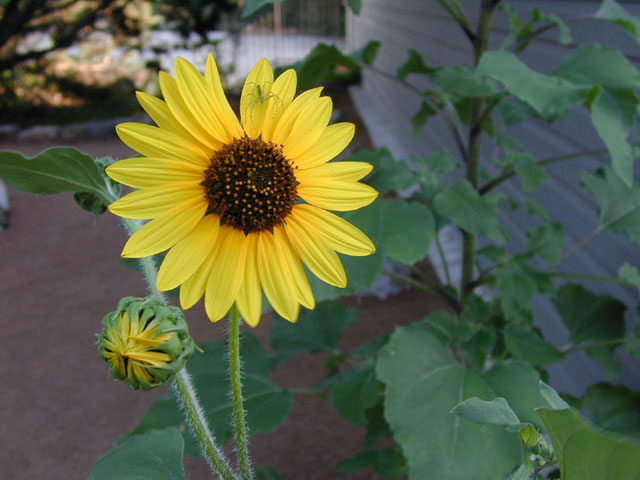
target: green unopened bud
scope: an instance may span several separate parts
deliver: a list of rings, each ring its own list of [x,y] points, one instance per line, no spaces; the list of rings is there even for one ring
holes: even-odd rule
[[[174,374],[183,368],[185,361],[193,354],[195,346],[188,332],[188,327],[181,310],[175,307],[165,305],[157,298],[140,298],[126,297],[119,301],[117,310],[106,315],[102,322],[102,330],[99,336],[99,353],[110,366],[112,375],[118,379],[126,380],[132,388],[148,390],[169,382]]]
[[[527,424],[525,427],[518,431],[518,434],[523,444],[527,447],[533,447],[537,445],[538,441],[538,434],[535,428],[531,424]]]

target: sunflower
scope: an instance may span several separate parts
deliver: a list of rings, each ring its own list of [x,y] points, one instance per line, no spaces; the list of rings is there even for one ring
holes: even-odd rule
[[[137,189],[111,204],[108,210],[121,217],[150,220],[131,236],[123,248],[122,257],[141,258],[168,250],[158,272],[157,285],[160,290],[170,290],[180,286],[180,304],[186,310],[203,298],[206,312],[211,321],[222,319],[235,302],[248,325],[258,325],[262,308],[262,290],[277,314],[290,321],[297,321],[300,305],[313,309],[316,304],[302,263],[322,281],[341,288],[347,285],[346,273],[336,252],[354,256],[371,255],[376,249],[368,237],[350,223],[327,210],[350,211],[369,205],[378,195],[372,187],[358,182],[373,169],[365,162],[330,162],[351,142],[356,127],[348,122],[329,125],[332,109],[331,98],[320,96],[322,88],[309,89],[296,97],[296,72],[289,69],[275,79],[269,62],[262,58],[248,75],[242,89],[239,122],[225,96],[213,55],[208,55],[204,77],[186,59],[178,58],[175,63],[175,79],[163,71],[158,75],[163,100],[138,91],[138,101],[157,126],[135,123],[120,123],[115,130],[122,141],[143,156],[118,161],[107,168],[107,174],[116,181]]]

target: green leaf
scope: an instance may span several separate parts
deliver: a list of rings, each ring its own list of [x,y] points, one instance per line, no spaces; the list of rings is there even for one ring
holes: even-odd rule
[[[595,428],[581,416],[577,410],[572,408],[561,410],[539,409],[538,413],[542,418],[548,431],[556,454],[558,458],[563,480],[583,480],[587,479],[610,480],[634,480],[640,477],[640,442],[601,431]]]
[[[618,278],[622,281],[630,285],[635,286],[640,293],[640,274],[637,269],[637,268],[626,262],[618,269]]]
[[[555,117],[561,114],[574,105],[583,102],[591,88],[575,85],[571,82],[559,77],[541,74],[530,69],[513,54],[506,51],[489,51],[483,55],[477,68],[479,74],[488,76],[501,82],[509,93],[519,98],[528,104],[538,113],[544,117]]]
[[[524,310],[528,310],[534,297],[538,290],[538,287],[534,278],[517,265],[511,265],[497,270],[495,274],[496,280],[496,286],[499,292],[499,298],[505,317],[509,319],[516,319],[522,316]]]
[[[282,319],[278,318],[271,327],[270,338],[270,344],[275,354],[284,359],[290,358],[293,354],[302,352],[319,353],[329,352],[337,353],[338,345],[344,328],[354,323],[358,316],[358,310],[347,306],[337,301],[325,301],[317,304],[316,309],[301,311],[298,321],[295,325]]]
[[[539,420],[534,418],[533,408],[544,403],[537,390],[539,376],[530,366],[517,362],[509,362],[495,367],[488,372],[463,367],[453,358],[449,345],[433,333],[433,327],[421,322],[395,329],[386,347],[381,350],[376,367],[378,378],[386,384],[385,416],[394,433],[395,439],[402,447],[409,466],[410,478],[441,480],[493,479],[505,477],[520,461],[519,439],[498,427],[492,426],[480,427],[460,420],[455,416],[446,414],[453,407],[467,398],[476,397],[487,400],[500,396],[507,400],[518,417],[524,422],[539,424]]]
[[[489,97],[501,93],[494,81],[490,83],[481,75],[477,71],[458,66],[448,68],[443,68],[435,72],[431,80],[445,92],[450,95],[454,95],[460,97],[468,97],[472,98],[483,97]]]
[[[618,3],[613,0],[603,0],[599,10],[595,13],[594,18],[612,22],[618,24],[623,28],[640,43],[640,21],[626,12]]]
[[[555,410],[567,409],[571,406],[563,399],[560,396],[554,389],[547,384],[541,380],[539,383],[539,392],[542,397],[545,401],[549,407]]]
[[[558,263],[561,259],[564,248],[565,239],[562,222],[555,222],[535,229],[530,230],[527,234],[527,249],[533,253],[538,255],[552,264]]]
[[[252,15],[260,10],[265,7],[273,4],[282,2],[284,0],[246,0],[241,16],[242,18],[246,18]]]
[[[341,66],[352,72],[358,71],[360,67],[358,60],[354,59],[340,51],[335,45],[328,45],[320,42],[302,61],[293,65],[298,74],[298,89],[305,90],[325,83],[335,72],[337,67]]]
[[[590,175],[584,172],[580,174],[583,184],[594,196],[598,205],[598,230],[609,229],[627,234],[632,242],[640,245],[640,185],[636,181],[630,190],[622,181],[608,169],[604,168],[595,175]]]
[[[404,458],[397,444],[395,444],[390,447],[382,450],[376,449],[368,449],[361,452],[350,458],[342,460],[336,465],[337,469],[345,473],[353,473],[371,466],[375,471],[379,477],[384,478],[400,479],[405,477],[407,468]]]
[[[626,140],[634,124],[637,115],[638,99],[635,93],[640,86],[640,75],[636,69],[619,50],[609,46],[592,43],[581,46],[569,54],[558,68],[553,71],[553,75],[567,80],[578,86],[595,89],[594,94],[587,104],[590,110],[594,126],[607,147],[612,158],[612,166],[615,173],[630,187],[633,179],[633,159],[631,146]]]
[[[331,400],[339,414],[348,421],[360,425],[366,425],[368,421],[365,411],[372,407],[380,401],[379,395],[382,390],[382,386],[375,376],[375,372],[371,369],[361,370],[353,368],[341,375],[333,386],[331,392]]]
[[[256,480],[281,480],[281,478],[277,472],[272,468],[262,465],[258,465],[256,469]]]
[[[514,163],[514,168],[516,172],[520,177],[524,191],[529,192],[538,188],[545,182],[548,177],[546,170],[543,165],[542,165],[536,161],[535,157],[528,153],[521,153],[516,155],[511,156]]]
[[[289,391],[274,384],[269,377],[269,364],[267,355],[256,336],[244,332],[241,338],[241,351],[243,362],[243,384],[244,406],[247,413],[246,419],[249,430],[254,433],[273,431],[288,415],[294,398]],[[232,428],[229,422],[231,415],[231,401],[229,397],[228,360],[227,346],[223,341],[200,345],[203,352],[198,352],[187,362],[187,370],[192,376],[194,386],[198,393],[205,415],[217,437],[224,442],[231,437]],[[170,425],[180,428],[187,439],[191,435],[184,423],[184,418],[180,413],[180,409],[170,396],[155,401],[141,423],[131,434],[141,434],[151,428],[165,427]]]
[[[559,32],[559,36],[558,40],[560,44],[564,45],[568,45],[572,42],[572,38],[570,30],[566,23],[559,17],[557,15],[548,13],[542,11],[535,7],[532,12],[533,20],[537,22],[542,21],[555,24],[558,28]]]
[[[503,243],[507,241],[507,237],[498,220],[496,205],[487,198],[479,194],[468,181],[464,180],[452,185],[446,190],[440,193],[435,197],[434,204],[437,211],[450,219],[457,225],[472,234],[486,236],[497,242]]]
[[[486,425],[495,425],[503,427],[508,432],[516,432],[525,427],[520,421],[507,402],[504,398],[498,397],[490,401],[485,401],[476,397],[472,397],[460,403],[453,408],[450,412],[471,423]]]
[[[428,155],[426,160],[429,167],[433,172],[439,174],[448,172],[458,167],[458,162],[456,158],[453,153],[449,150],[439,150]]]
[[[348,161],[358,161],[372,164],[374,168],[371,174],[367,177],[366,182],[378,191],[381,196],[391,190],[402,190],[410,188],[417,182],[417,178],[406,163],[397,161],[393,157],[387,148],[382,148],[375,151],[361,150],[343,160]]]
[[[381,42],[374,40],[370,40],[365,46],[359,49],[355,50],[348,55],[351,58],[359,62],[363,63],[367,65],[372,65],[376,58],[380,47],[381,46]],[[361,0],[355,0],[359,2]]]
[[[584,398],[584,404],[592,415],[595,424],[601,428],[624,435],[640,439],[640,392],[631,390],[624,386],[599,383],[588,388]]]
[[[438,69],[430,66],[425,63],[421,54],[413,49],[408,49],[408,58],[402,66],[397,69],[397,77],[403,80],[410,74],[416,74],[429,75],[437,71]]]
[[[616,299],[606,295],[597,295],[576,284],[566,284],[559,288],[554,296],[553,301],[565,324],[569,328],[571,341],[576,345],[586,341],[609,340],[624,337],[625,327],[625,313],[627,308],[625,304]]]
[[[348,4],[350,8],[355,15],[359,15],[361,8],[361,0],[348,0]]]
[[[564,355],[555,348],[551,343],[547,342],[537,330],[514,324],[509,324],[504,332],[504,338],[507,349],[517,358],[521,359],[535,365],[547,365],[563,361]]]
[[[75,148],[61,147],[56,147],[45,150],[32,158],[26,158],[19,153],[10,151],[0,151],[0,177],[10,186],[21,191],[41,195],[57,194],[63,192],[84,192],[98,196],[105,202],[110,202],[110,195],[106,189],[104,180],[97,165],[92,159]]]
[[[179,480],[185,478],[182,462],[184,444],[181,433],[175,428],[170,428],[163,430],[151,430],[143,434],[132,437],[114,448],[95,464],[88,480]]]
[[[437,112],[426,101],[422,101],[421,106],[419,111],[412,116],[411,121],[414,136],[418,136],[421,129],[427,122],[429,118]]]

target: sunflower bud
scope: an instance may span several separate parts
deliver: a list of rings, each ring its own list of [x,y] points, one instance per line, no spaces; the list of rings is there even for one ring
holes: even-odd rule
[[[106,315],[102,322],[102,330],[99,336],[99,353],[110,366],[111,373],[115,378],[127,381],[132,388],[148,390],[169,382],[174,374],[182,368],[186,360],[193,354],[195,346],[188,332],[188,327],[181,310],[175,307],[165,305],[157,298],[140,298],[126,297],[119,301],[117,310]]]

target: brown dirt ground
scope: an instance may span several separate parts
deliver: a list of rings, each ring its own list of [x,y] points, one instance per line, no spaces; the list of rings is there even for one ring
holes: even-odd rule
[[[69,195],[38,197],[11,191],[11,225],[0,237],[0,479],[17,480],[39,478],[69,480],[86,478],[95,462],[112,447],[116,440],[135,426],[150,403],[165,390],[150,392],[134,391],[108,377],[104,362],[97,356],[96,337],[102,317],[124,296],[144,296],[147,290],[140,276],[118,264],[119,253],[126,236],[116,217],[106,214],[94,221],[92,215],[79,209]],[[341,419],[327,400],[305,394],[296,398],[290,416],[272,434],[256,434],[251,440],[253,461],[274,467],[284,479],[309,480],[353,478],[362,480],[377,478],[371,470],[348,477],[335,472],[334,463],[358,452],[364,430]],[[362,320],[346,332],[342,343],[347,349],[392,330],[398,318],[406,322],[420,318],[443,304],[416,291],[406,291],[385,301],[369,298],[349,300],[359,304]],[[323,376],[322,359],[309,355],[298,355],[275,373],[274,378],[280,385],[300,387],[309,386]],[[198,343],[222,339],[225,322],[211,325],[199,304],[187,313],[192,335]],[[130,151],[115,138],[66,143],[94,156],[127,157]],[[0,143],[0,150],[10,149],[33,155],[56,142],[6,143]],[[211,478],[203,461],[187,458],[185,462],[188,476],[192,480]],[[266,344],[271,319],[268,314],[254,331]],[[365,130],[360,127],[356,146],[370,146]],[[354,121],[354,112],[342,102],[344,119]]]

